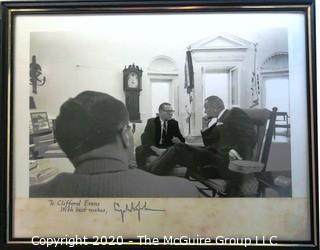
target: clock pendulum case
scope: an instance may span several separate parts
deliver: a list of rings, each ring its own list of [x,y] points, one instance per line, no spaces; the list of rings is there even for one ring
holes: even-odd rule
[[[139,100],[140,92],[142,89],[142,81],[141,83],[142,75],[142,69],[141,69],[137,66],[133,64],[126,67],[124,68],[123,73],[123,85],[125,93],[125,101],[127,109],[129,113],[129,116],[130,122],[135,123],[141,123],[140,114],[140,109]]]

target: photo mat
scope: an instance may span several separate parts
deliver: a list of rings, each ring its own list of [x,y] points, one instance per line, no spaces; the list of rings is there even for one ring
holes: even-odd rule
[[[89,236],[116,235],[136,239],[141,233],[152,237],[177,236],[186,235],[193,237],[201,236],[215,238],[220,235],[227,237],[247,237],[251,239],[276,236],[279,243],[296,241],[309,242],[312,237],[310,210],[311,193],[309,189],[310,177],[308,154],[300,154],[309,151],[308,129],[310,122],[307,116],[309,108],[307,70],[308,63],[305,25],[307,21],[302,11],[293,13],[286,11],[275,13],[263,12],[183,13],[141,14],[53,15],[49,12],[44,15],[34,15],[15,16],[14,67],[14,102],[20,104],[14,106],[13,117],[13,190],[14,209],[12,213],[13,238],[30,238],[36,235],[59,237],[82,235]],[[277,197],[271,193],[267,198],[181,198],[177,199],[163,198],[110,198],[47,198],[35,199],[29,197],[30,173],[26,165],[34,160],[26,150],[29,144],[28,126],[26,117],[30,115],[28,95],[33,96],[37,106],[46,111],[49,119],[54,121],[63,102],[84,90],[95,90],[107,93],[123,101],[125,96],[122,87],[122,69],[133,62],[143,68],[140,110],[142,123],[136,123],[135,145],[139,145],[146,120],[153,115],[152,103],[157,103],[156,97],[152,95],[152,89],[159,81],[166,86],[170,82],[165,96],[173,105],[175,112],[174,117],[179,122],[181,130],[190,143],[198,143],[204,98],[219,91],[224,95],[223,89],[210,85],[209,81],[223,81],[223,77],[229,77],[227,88],[233,93],[225,94],[224,100],[228,108],[236,107],[245,108],[255,107],[271,109],[280,92],[285,92],[287,101],[276,104],[281,112],[277,128],[273,136],[278,145],[286,145],[282,152],[285,156],[278,162],[270,160],[269,164],[286,171],[285,166],[289,166],[288,180],[292,183],[290,194],[283,197]],[[38,87],[38,93],[34,95],[30,86],[17,84],[28,78],[30,59],[35,54],[46,78],[46,84]],[[49,157],[45,151],[41,159],[35,159],[52,169],[59,168],[59,172],[73,172],[73,167],[66,157]],[[145,204],[158,212],[145,212],[141,217],[134,213],[123,215],[116,209],[132,203]],[[193,84],[185,85],[186,66],[186,51],[191,51],[194,77]],[[117,27],[111,27],[106,34],[101,34],[100,29],[110,22],[117,23]],[[210,23],[225,23],[221,27],[212,30]],[[126,29],[128,22],[142,29]],[[276,52],[267,49],[267,43],[272,44]],[[154,223],[164,225],[163,229],[153,227]],[[280,91],[275,85],[281,83],[284,89]],[[67,204],[74,204],[71,210],[65,209]],[[150,33],[146,40],[144,34],[146,30]],[[165,68],[160,72],[159,62]],[[192,91],[184,86],[193,86]],[[280,149],[274,148],[273,155]],[[128,36],[136,39],[125,40]],[[213,53],[221,53],[216,58]],[[232,20],[232,24],[228,24],[227,20]],[[145,56],[142,52],[148,48]],[[180,211],[186,211],[183,217]],[[218,60],[223,55],[224,60]],[[269,91],[271,95],[264,95]],[[204,214],[200,211],[209,211]]]

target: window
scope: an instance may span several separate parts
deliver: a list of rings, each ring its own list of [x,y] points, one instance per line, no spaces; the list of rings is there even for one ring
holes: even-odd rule
[[[204,76],[203,96],[203,100],[212,95],[216,95],[222,99],[226,107],[237,106],[239,102],[238,93],[238,68],[225,68],[225,69],[207,72]]]
[[[262,86],[262,106],[270,110],[274,107],[278,107],[278,113],[276,121],[275,138],[274,138],[276,142],[288,142],[290,138],[290,110],[289,87],[288,57],[288,52],[277,52],[266,59],[263,64],[261,68]]]
[[[264,82],[265,86],[265,92],[266,96],[265,105],[266,108],[271,110],[272,108],[276,106],[277,107],[279,112],[287,112],[289,115],[289,82],[288,77],[269,77],[271,78],[266,78]]]
[[[160,104],[164,102],[168,102],[172,104],[173,105],[171,89],[171,80],[157,79],[151,79],[151,89],[152,109],[152,114],[153,118],[158,112],[158,108]]]
[[[229,86],[228,73],[226,72],[215,72],[213,73],[206,73],[205,75],[204,86],[203,90],[204,90],[203,96],[203,100],[212,95],[215,95],[219,97],[223,100],[225,104],[229,104]]]
[[[264,82],[265,98],[265,108],[272,110],[273,106],[278,108],[278,115],[276,121],[276,128],[274,137],[275,141],[280,142],[284,142],[288,141],[290,134],[290,123],[289,119],[290,117],[289,94],[289,80],[287,76],[280,76],[276,77],[271,77],[265,78]]]
[[[151,62],[147,70],[148,83],[147,89],[148,89],[145,103],[149,103],[145,107],[145,115],[143,120],[147,121],[146,120],[151,117],[155,117],[158,112],[159,105],[164,102],[169,102],[176,111],[175,115],[178,115],[179,110],[178,103],[178,98],[174,98],[177,96],[176,87],[178,84],[178,69],[175,62],[169,57],[164,55],[161,55],[154,58]]]

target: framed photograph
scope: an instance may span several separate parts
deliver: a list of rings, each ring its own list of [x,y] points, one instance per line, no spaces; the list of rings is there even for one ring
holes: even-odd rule
[[[31,116],[31,121],[33,129],[33,133],[36,134],[37,134],[50,131],[50,126],[47,114],[46,112],[35,112],[30,114]]]
[[[298,249],[319,247],[318,150],[315,45],[315,0],[263,1],[192,1],[120,1],[5,1],[1,3],[2,27],[1,143],[1,181],[2,185],[1,220],[1,245],[13,249],[18,245],[68,247],[81,245],[91,249],[99,245],[163,246],[186,245],[218,248],[239,247],[282,248]],[[29,142],[37,134],[35,142]]]

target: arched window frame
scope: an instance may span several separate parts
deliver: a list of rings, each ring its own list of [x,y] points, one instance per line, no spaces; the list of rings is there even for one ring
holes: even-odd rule
[[[266,96],[265,83],[264,85],[265,80],[269,78],[280,77],[289,77],[288,57],[288,53],[286,52],[277,52],[265,59],[260,69],[260,78],[262,90],[260,94],[261,96],[261,102],[260,107],[264,107],[266,103]]]
[[[148,90],[148,94],[149,98],[148,102],[149,104],[149,108],[147,112],[150,118],[152,115],[152,89],[151,85],[154,80],[159,80],[170,81],[170,95],[171,99],[170,102],[175,110],[175,116],[178,117],[179,115],[179,101],[177,97],[178,95],[178,77],[179,75],[177,65],[173,59],[169,57],[164,55],[160,55],[152,59],[147,70],[147,82],[149,87]]]

